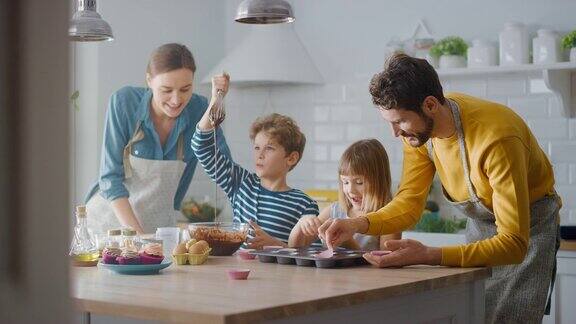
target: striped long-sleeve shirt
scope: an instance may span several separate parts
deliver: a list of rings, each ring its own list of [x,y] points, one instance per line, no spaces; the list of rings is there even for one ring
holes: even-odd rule
[[[196,128],[192,141],[192,149],[208,175],[213,180],[222,188],[227,195],[231,203],[233,211],[233,221],[246,223],[250,220],[254,221],[266,232],[277,239],[287,242],[292,229],[303,215],[318,215],[319,210],[316,202],[299,189],[278,192],[268,190],[261,185],[260,178],[255,174],[248,171],[232,161],[230,157],[224,154],[217,154],[217,161],[215,166],[214,137],[212,131],[205,132]]]

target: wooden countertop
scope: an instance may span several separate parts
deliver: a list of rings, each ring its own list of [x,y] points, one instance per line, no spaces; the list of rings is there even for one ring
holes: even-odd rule
[[[210,257],[206,264],[198,266],[179,266],[175,264],[162,271],[160,275],[142,276],[119,275],[97,267],[72,269],[72,295],[80,310],[102,314],[168,321],[189,321],[193,319],[195,323],[236,323],[272,319],[315,312],[321,310],[336,308],[400,295],[420,292],[447,287],[457,284],[483,279],[490,276],[489,268],[450,268],[421,266],[398,269],[380,269],[369,266],[335,269],[319,269],[290,265],[268,264],[253,260],[246,261],[231,257]],[[226,269],[243,268],[251,269],[250,278],[245,281],[228,280]]]
[[[571,251],[576,251],[576,240],[561,240],[561,243],[560,250]]]

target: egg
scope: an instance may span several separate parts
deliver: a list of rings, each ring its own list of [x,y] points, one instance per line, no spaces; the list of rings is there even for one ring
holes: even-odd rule
[[[202,246],[202,251],[204,251],[204,252],[210,248],[210,245],[208,245],[208,242],[200,240],[195,244],[199,244],[198,245]]]
[[[209,245],[204,241],[199,241],[189,247],[188,252],[191,254],[203,254],[209,247]]]
[[[189,249],[192,245],[196,243],[198,241],[195,239],[191,239],[185,243],[186,250],[187,249]]]
[[[186,254],[188,252],[185,243],[180,243],[174,248],[173,253],[175,255]]]

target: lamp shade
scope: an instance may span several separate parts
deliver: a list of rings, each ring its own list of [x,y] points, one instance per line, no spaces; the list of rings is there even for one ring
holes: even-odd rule
[[[78,0],[78,7],[70,22],[69,33],[70,40],[83,42],[90,41],[110,41],[114,39],[110,25],[105,21],[102,18],[96,11],[96,0]]]
[[[264,24],[287,23],[293,22],[295,19],[291,5],[286,0],[243,0],[238,7],[235,21],[248,24]]]

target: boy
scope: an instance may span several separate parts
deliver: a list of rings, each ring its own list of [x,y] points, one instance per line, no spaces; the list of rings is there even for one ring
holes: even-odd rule
[[[316,202],[300,190],[291,188],[286,184],[286,177],[289,171],[293,169],[301,159],[305,145],[305,136],[291,118],[275,113],[258,119],[251,125],[250,138],[253,143],[253,154],[256,172],[252,174],[234,162],[226,155],[219,153],[215,169],[213,127],[210,121],[210,109],[208,109],[198,124],[192,140],[192,149],[207,173],[226,193],[233,207],[233,221],[251,224],[254,234],[249,234],[248,248],[260,249],[264,246],[276,245],[286,247],[290,232],[302,215],[318,215],[319,211]]]

